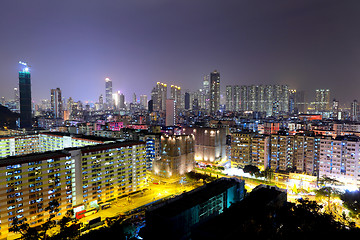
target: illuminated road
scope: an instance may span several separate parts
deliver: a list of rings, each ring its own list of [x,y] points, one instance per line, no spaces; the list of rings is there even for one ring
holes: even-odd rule
[[[94,214],[83,218],[79,221],[86,223],[95,218],[100,217],[104,219],[107,217],[112,217],[117,216],[121,214],[122,215],[127,212],[158,200],[174,195],[174,196],[182,193],[185,191],[189,191],[195,188],[197,186],[189,185],[183,186],[179,184],[151,184],[148,190],[143,193],[139,193],[135,194],[130,197],[125,197],[117,201],[112,202],[111,207],[107,209],[101,210]]]

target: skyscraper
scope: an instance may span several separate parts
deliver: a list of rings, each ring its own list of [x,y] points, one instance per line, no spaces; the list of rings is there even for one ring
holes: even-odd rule
[[[315,102],[315,111],[318,112],[323,112],[330,111],[330,90],[328,89],[316,89]]]
[[[190,95],[187,91],[185,94],[184,100],[185,102],[184,106],[186,110],[190,109]]]
[[[113,101],[112,83],[112,82],[109,78],[105,78],[105,94],[106,104],[108,109],[112,109],[114,104]]]
[[[20,101],[20,127],[23,128],[31,128],[32,126],[32,112],[31,91],[31,75],[29,71],[29,66],[28,68],[27,63],[22,62],[18,62],[22,65],[22,69],[23,70],[19,71],[19,79]]]
[[[19,92],[19,88],[16,88],[15,86],[14,91],[14,100],[16,108],[16,112],[19,112],[20,110],[20,103]]]
[[[266,116],[270,116],[275,115],[281,113],[287,113],[289,110],[289,91],[287,85],[252,85],[248,86],[242,86],[235,88],[233,100],[237,95],[237,101],[234,100],[235,104],[239,104],[238,105],[242,111],[249,111],[262,112],[266,113]]]
[[[148,107],[147,95],[140,95],[140,104],[143,109],[147,109]]]
[[[240,86],[236,85],[234,86],[233,87],[233,110],[236,111],[240,111],[241,97],[241,91]]]
[[[180,110],[182,105],[181,92],[181,88],[179,86],[171,85],[171,99],[174,99],[175,103],[175,112],[176,116],[178,114]]]
[[[339,119],[339,101],[334,98],[333,100],[332,107],[332,115],[333,119],[338,120],[341,120],[341,118]]]
[[[121,110],[125,110],[126,106],[125,105],[125,97],[123,93],[121,93],[119,97],[119,106]]]
[[[200,108],[206,110],[207,112],[210,108],[210,75],[205,75],[203,78],[203,87],[201,91],[199,92],[201,93],[199,97],[198,98],[200,106]]]
[[[351,121],[358,121],[359,110],[359,106],[357,100],[354,100],[351,104]]]
[[[166,99],[166,126],[174,126],[175,124],[175,103],[174,99]]]
[[[211,114],[215,114],[219,111],[220,103],[220,73],[215,70],[210,75],[210,112]]]
[[[51,111],[53,112],[54,116],[54,118],[60,118],[64,117],[62,115],[63,108],[62,107],[62,99],[61,92],[60,88],[55,88],[57,89],[51,89]]]
[[[227,85],[226,88],[226,111],[231,111],[235,110],[233,108],[233,86],[229,85]]]
[[[137,102],[137,100],[136,93],[133,93],[133,103],[136,104]]]
[[[153,89],[151,93],[151,98],[153,101],[153,110],[156,111],[166,111],[166,107],[167,91],[167,84],[161,83],[162,82],[157,82],[157,84]]]

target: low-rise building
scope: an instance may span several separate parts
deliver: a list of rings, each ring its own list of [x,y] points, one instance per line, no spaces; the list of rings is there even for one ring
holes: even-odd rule
[[[221,178],[194,190],[183,194],[160,205],[151,208],[146,211],[146,239],[171,239],[175,240],[180,239],[189,239],[193,227],[200,223],[205,222],[215,216],[220,214],[233,204],[242,200],[245,196],[244,181],[234,178]]]

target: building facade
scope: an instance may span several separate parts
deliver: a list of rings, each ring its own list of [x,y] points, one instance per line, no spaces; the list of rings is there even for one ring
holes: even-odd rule
[[[177,178],[182,176],[186,173],[192,171],[194,168],[195,163],[194,158],[194,137],[190,135],[165,135],[161,137],[161,159],[153,161],[153,172],[157,175],[162,177],[171,178]]]
[[[220,107],[220,73],[215,70],[210,75],[210,114],[215,114],[219,111]]]
[[[19,219],[27,218],[31,227],[42,224],[49,215],[45,209],[50,201],[54,199],[58,200],[61,209],[57,218],[61,218],[67,210],[74,209],[74,212],[85,211],[90,208],[95,207],[99,204],[115,198],[120,195],[141,189],[145,183],[146,162],[145,155],[145,142],[113,142],[75,148],[67,148],[60,150],[27,155],[11,156],[0,160],[0,200],[1,237],[6,237],[10,226],[15,216]]]
[[[320,158],[319,177],[328,177],[336,179],[346,185],[350,185],[358,187],[360,186],[360,143],[360,138],[355,136],[341,136],[334,139],[321,139],[320,146]]]
[[[195,141],[195,160],[209,162],[213,163],[217,161],[224,160],[226,157],[226,132],[227,132],[226,128],[194,127],[184,127],[182,132],[188,135],[193,134]]]
[[[54,118],[62,118],[63,116],[63,110],[62,97],[60,88],[55,88],[57,89],[51,89],[51,111],[53,112]]]
[[[108,78],[106,78],[105,81],[105,96],[106,104],[108,109],[112,109],[114,104],[113,102],[113,98],[112,81]]]
[[[28,65],[24,65],[25,67],[19,73],[19,81],[20,103],[20,127],[23,128],[31,128],[32,126],[32,108],[31,87],[31,75],[27,66]]]

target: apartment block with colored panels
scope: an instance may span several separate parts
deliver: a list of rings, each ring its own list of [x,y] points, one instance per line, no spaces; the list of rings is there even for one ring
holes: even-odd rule
[[[27,218],[30,226],[36,226],[44,223],[44,219],[48,217],[48,213],[44,210],[52,199],[57,199],[61,206],[61,216],[67,210],[72,208],[72,192],[73,190],[72,183],[74,168],[74,161],[69,153],[65,151],[50,152],[8,157],[0,160],[0,221],[1,219],[0,239],[7,235],[7,230],[15,217],[19,219]]]
[[[93,145],[103,143],[110,141],[114,141],[116,139],[91,136],[73,135],[61,133],[40,133],[38,134],[27,135],[11,136],[4,136],[0,137],[0,158],[17,155],[22,155],[26,154],[42,152],[60,150],[65,148],[74,147],[80,147],[89,145]]]
[[[146,163],[146,151],[144,142],[113,142],[88,146],[67,148],[60,150],[34,153],[25,155],[11,156],[0,159],[0,217],[1,223],[0,238],[6,237],[8,233],[8,228],[15,217],[22,219],[26,217],[30,226],[41,225],[49,215],[44,210],[52,199],[57,199],[60,204],[60,210],[58,218],[62,217],[67,210],[74,208],[87,209],[112,199],[120,195],[141,189],[145,185]]]
[[[105,201],[113,199],[123,194],[132,192],[141,189],[145,186],[146,168],[146,147],[145,142],[131,142],[111,143],[104,145],[99,145],[81,148],[81,170],[79,167],[80,172],[76,172],[76,176],[82,176],[76,180],[79,181],[78,185],[83,187],[77,191],[76,200],[77,204],[83,205],[87,207],[93,206],[97,204],[101,201]]]
[[[245,132],[240,132],[232,133],[231,138],[231,165],[234,167],[244,167],[247,165],[253,165],[258,167],[261,169],[267,169],[269,161],[270,147],[270,140],[269,136],[259,134],[251,132]]]
[[[321,139],[320,146],[320,155],[319,176],[320,178],[326,176],[337,180],[346,185],[351,185],[356,187],[360,187],[360,137],[354,136],[339,136],[334,139]]]

